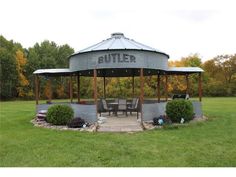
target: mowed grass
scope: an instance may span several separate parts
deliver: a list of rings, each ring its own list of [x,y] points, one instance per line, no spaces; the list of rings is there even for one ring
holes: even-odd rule
[[[117,167],[138,167],[142,166],[155,167],[163,166],[186,167],[195,167],[236,166],[236,98],[203,98],[203,105],[204,114],[209,117],[208,121],[196,123],[192,123],[187,126],[181,127],[177,129],[161,129],[130,134],[131,133],[95,133],[67,131],[60,131],[34,127],[29,121],[34,118],[35,112],[35,101],[22,101],[0,102],[0,166],[16,167],[20,166],[35,167],[41,166],[54,167],[54,166],[61,167],[82,167],[86,166],[95,167],[106,167],[110,166]]]

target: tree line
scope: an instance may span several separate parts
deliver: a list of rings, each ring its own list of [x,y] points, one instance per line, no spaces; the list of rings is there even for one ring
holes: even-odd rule
[[[0,100],[21,99],[34,99],[34,79],[33,72],[38,69],[59,68],[68,68],[69,64],[68,57],[75,51],[68,44],[62,45],[58,45],[54,42],[46,40],[40,43],[36,43],[34,46],[27,49],[20,44],[12,40],[8,40],[1,35],[0,38]],[[183,66],[200,67],[204,69],[203,80],[203,96],[236,96],[236,54],[230,55],[219,55],[204,62],[201,59],[197,54],[184,57],[179,60],[169,62],[169,66]],[[106,78],[106,97],[132,97],[132,78]],[[53,98],[68,98],[69,92],[69,78],[65,77],[54,77],[52,80],[52,92]],[[176,76],[174,75],[169,77],[168,90],[169,94],[176,93],[184,93],[186,89],[186,83],[185,76]],[[157,97],[157,76],[145,76],[144,92],[146,97]],[[81,98],[92,98],[93,93],[92,82],[92,78],[86,77],[81,77]],[[48,78],[44,77],[43,79],[40,79],[40,99],[47,99],[50,95]],[[190,85],[189,90],[190,96],[195,96],[198,94],[197,75],[191,75],[189,78]],[[98,96],[103,97],[103,78],[98,78]],[[140,92],[139,86],[140,86],[139,78],[135,77],[135,95],[138,96]],[[161,92],[164,97],[164,78],[161,78]],[[73,85],[74,95],[76,98],[76,78],[73,78]]]

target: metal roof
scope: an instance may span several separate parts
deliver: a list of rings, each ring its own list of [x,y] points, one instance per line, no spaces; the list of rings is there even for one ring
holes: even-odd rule
[[[195,73],[204,72],[204,70],[198,67],[169,67],[167,71],[167,73]]]
[[[71,73],[70,69],[66,68],[62,68],[60,69],[39,69],[33,72],[33,74],[66,74],[64,75],[69,74]]]
[[[103,77],[105,73],[106,78],[107,77],[122,77],[137,76],[141,75],[139,73],[139,69],[138,69],[118,68],[116,69],[102,69],[100,72],[98,69],[98,73],[97,76],[99,77]],[[190,74],[203,72],[205,71],[198,67],[171,67],[166,70],[162,70],[160,74],[164,75],[164,73],[171,74],[179,74],[177,75]],[[34,73],[33,74],[53,76],[67,76],[74,72],[69,69],[64,68],[62,69],[41,69],[34,71]],[[144,71],[145,75],[154,75],[156,74],[156,70],[146,69],[144,67]],[[80,72],[80,75],[85,76],[93,76],[92,71],[93,70],[86,70],[88,71],[84,71]]]
[[[132,39],[126,38],[123,33],[112,33],[111,36],[111,38],[109,38],[98,43],[73,54],[73,55],[81,53],[89,52],[93,51],[108,50],[116,50],[120,49],[133,50],[143,50],[156,52],[165,54],[166,55],[169,57],[168,55],[163,52],[151,47],[138,42]]]

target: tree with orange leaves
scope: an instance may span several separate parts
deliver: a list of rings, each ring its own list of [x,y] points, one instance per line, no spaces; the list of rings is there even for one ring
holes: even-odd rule
[[[24,68],[26,64],[27,61],[25,57],[24,58],[24,53],[20,50],[18,49],[16,52],[15,58],[16,60],[16,69],[18,76],[18,83],[16,88],[18,93],[19,98],[20,97],[24,97],[27,96],[27,91],[26,93],[27,87],[29,85],[29,81],[27,79],[24,74]]]

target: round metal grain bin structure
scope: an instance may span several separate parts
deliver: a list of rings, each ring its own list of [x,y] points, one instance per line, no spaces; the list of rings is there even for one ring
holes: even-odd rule
[[[198,84],[199,102],[193,103],[194,108],[194,112],[198,117],[202,116],[201,104],[202,92],[202,78],[201,73],[205,71],[198,67],[168,67],[168,62],[169,56],[165,53],[125,37],[123,33],[113,33],[111,37],[98,43],[71,55],[69,58],[69,68],[38,69],[34,72],[35,76],[35,94],[37,107],[37,111],[48,108],[50,104],[38,105],[39,95],[39,76],[55,77],[60,76],[69,77],[69,88],[70,106],[74,109],[76,117],[84,117],[87,121],[92,123],[97,121],[99,106],[97,88],[98,86],[97,81],[97,77],[103,77],[103,98],[106,98],[106,77],[132,77],[132,97],[138,97],[140,101],[141,122],[146,121],[152,121],[153,117],[157,117],[161,115],[165,114],[165,106],[168,100],[168,78],[172,75],[181,75],[186,77],[186,94],[188,94],[189,81],[188,76],[191,74],[198,74]],[[88,76],[93,77],[93,91],[94,103],[84,104],[80,102],[80,76]],[[144,100],[144,76],[150,76],[153,75],[157,76],[157,83],[156,88],[157,96],[157,100]],[[73,88],[72,77],[77,76],[77,103],[73,104]],[[134,81],[135,76],[139,76],[140,82],[140,94],[137,96],[134,91],[135,82]],[[163,86],[165,94],[164,96],[165,100],[161,99],[161,76],[165,82]]]
[[[133,40],[127,38],[121,33],[113,33],[110,38],[106,39],[101,42],[94,45],[71,55],[69,59],[70,65],[70,70],[73,72],[80,72],[80,75],[92,76],[92,70],[97,69],[98,71],[97,76],[113,77],[139,76],[139,69],[142,68],[144,69],[144,75],[150,75],[158,73],[156,70],[162,70],[164,71],[168,69],[168,60],[169,56],[162,52],[153,48],[137,42]]]

